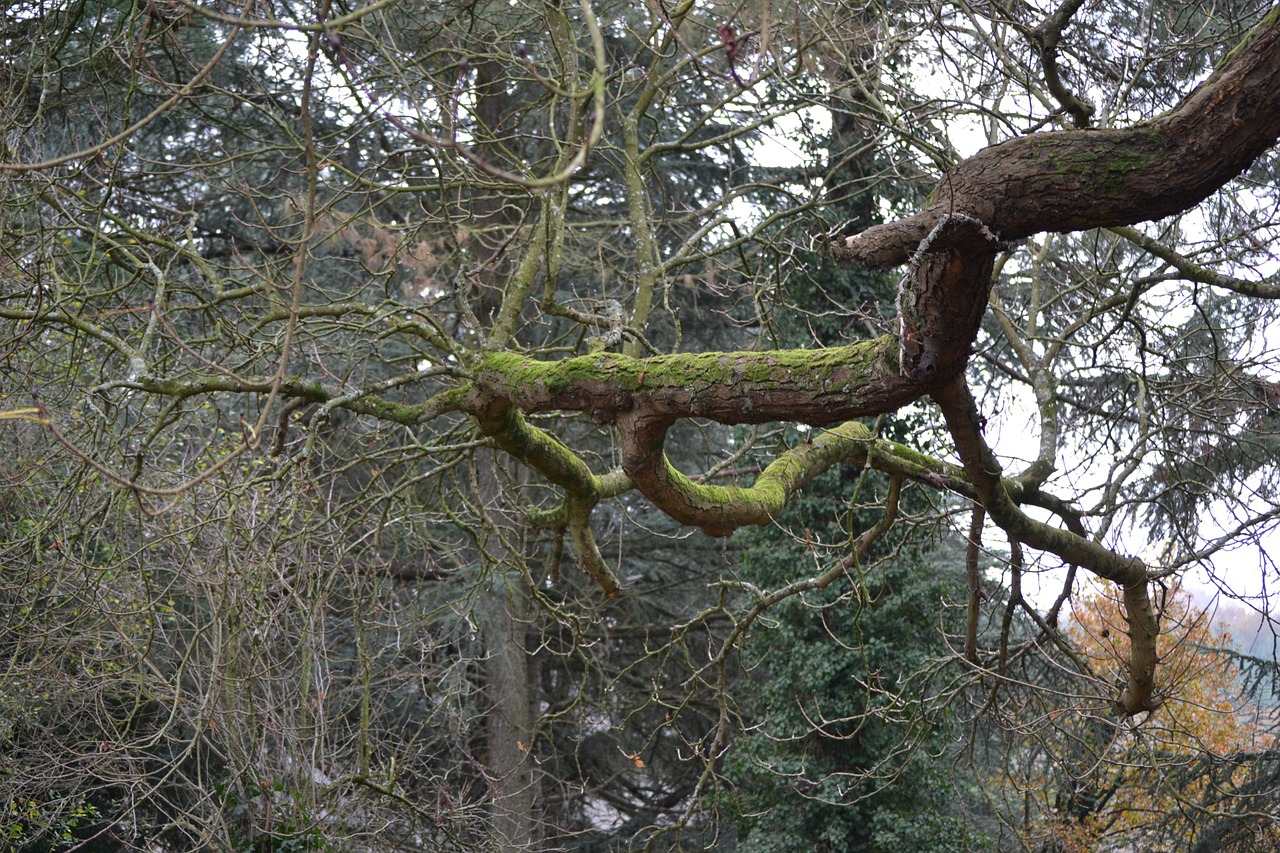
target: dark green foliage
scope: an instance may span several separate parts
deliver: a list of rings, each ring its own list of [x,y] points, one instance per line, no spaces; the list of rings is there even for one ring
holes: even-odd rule
[[[750,851],[886,851],[903,849],[936,852],[983,849],[960,822],[949,780],[952,770],[942,758],[951,735],[946,719],[923,707],[927,682],[920,676],[946,650],[942,639],[944,604],[962,595],[963,578],[931,564],[920,535],[907,545],[891,531],[885,549],[897,549],[861,575],[854,572],[823,590],[787,600],[768,612],[770,628],[757,631],[742,656],[750,678],[747,716],[762,725],[743,739],[730,764],[742,826],[739,849]],[[848,548],[829,544],[847,541],[847,516],[836,511],[840,499],[852,491],[858,471],[833,471],[816,481],[779,523],[818,542],[812,549],[769,530],[752,535],[742,563],[746,579],[763,588],[776,588],[814,571],[815,549],[822,548],[823,563],[843,558]],[[871,513],[856,513],[855,532],[874,522]]]

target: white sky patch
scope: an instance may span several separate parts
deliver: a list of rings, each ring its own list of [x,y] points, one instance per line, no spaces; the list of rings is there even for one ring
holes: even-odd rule
[[[1210,502],[1201,513],[1200,524],[1192,540],[1196,549],[1236,531],[1232,544],[1183,570],[1184,588],[1201,600],[1212,599],[1219,592],[1247,601],[1261,611],[1278,609],[1266,600],[1271,591],[1280,589],[1280,570],[1270,555],[1280,553],[1280,525],[1263,520],[1254,531],[1236,532],[1245,518],[1255,518],[1280,509],[1260,495],[1236,494],[1231,503],[1224,500]],[[995,409],[989,412],[985,436],[1004,465],[1006,476],[1016,476],[1038,455],[1041,423],[1032,390],[1026,385],[1014,383],[1007,388]],[[1117,459],[1070,441],[1069,430],[1058,448],[1055,473],[1046,486],[1049,491],[1074,502],[1080,509],[1090,509],[1093,497],[1100,494]],[[1151,541],[1139,518],[1118,517],[1102,543],[1108,547],[1143,559],[1153,569],[1162,568],[1161,561],[1188,556],[1168,549],[1168,541]],[[1184,282],[1170,282],[1144,294],[1143,301],[1164,328],[1182,327],[1197,312]],[[1280,344],[1280,325],[1272,324],[1261,334],[1249,338],[1240,357],[1253,373],[1274,382],[1280,372],[1280,363],[1275,356]],[[1046,609],[1061,592],[1066,570],[1056,566],[1057,558],[1049,554],[1041,570],[1029,565],[1022,579],[1024,595],[1038,606]],[[982,540],[995,552],[1007,552],[1006,535],[988,520]],[[1121,489],[1128,489],[1160,462],[1150,452]],[[1029,515],[1057,526],[1061,522],[1043,510],[1024,506]],[[1085,571],[1077,576],[1077,587],[1089,577]]]
[[[813,165],[812,151],[805,151],[805,142],[813,136],[827,136],[830,131],[830,117],[826,109],[810,108],[782,115],[773,121],[772,127],[762,127],[753,137],[748,152],[749,159],[758,166],[769,168],[798,168]],[[750,227],[759,224],[770,212],[740,195],[727,205],[725,211],[727,217]],[[809,193],[811,188],[796,185],[788,188],[802,195]],[[727,238],[733,235],[726,231]]]
[[[976,114],[955,114],[944,111],[932,120],[939,123],[944,136],[960,160],[966,159],[992,144],[988,129]],[[957,83],[938,66],[921,61],[912,66],[911,77],[918,82],[919,91],[935,93],[940,100],[958,100],[965,97],[963,93],[956,91]]]
[[[773,129],[762,129],[751,149],[750,154],[755,163],[768,167],[791,167],[804,165],[811,161],[811,155],[805,151],[801,141],[812,135],[825,136],[829,134],[831,127],[828,110],[812,107],[800,112],[786,114],[775,120]]]

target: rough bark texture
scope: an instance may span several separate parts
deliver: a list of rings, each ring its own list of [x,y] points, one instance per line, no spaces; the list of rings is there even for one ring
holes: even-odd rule
[[[466,408],[476,414],[498,407],[514,406],[529,414],[561,410],[588,412],[600,423],[616,423],[624,413],[634,422],[654,419],[671,421],[685,417],[704,417],[727,425],[785,421],[824,426],[861,416],[895,410],[924,394],[925,386],[899,376],[895,339],[886,336],[869,342],[824,350],[681,354],[640,359],[612,353],[600,353],[554,362],[537,361],[512,353],[490,353],[475,370],[476,381]]]

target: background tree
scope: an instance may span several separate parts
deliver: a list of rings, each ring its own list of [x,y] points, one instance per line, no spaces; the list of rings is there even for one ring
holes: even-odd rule
[[[838,583],[832,601],[862,601],[868,589],[835,558],[771,590],[744,584],[727,552],[689,528],[720,536],[778,519],[806,480],[846,463],[976,502],[1010,539],[1008,592],[974,622],[951,685],[920,707],[1019,691],[1011,667],[1068,665],[1116,693],[1120,718],[1159,712],[1155,583],[1272,529],[1268,353],[1273,211],[1277,15],[1250,4],[1192,13],[1179,4],[1123,11],[915,5],[890,8],[500,3],[260,6],[71,2],[6,10],[1,284],[7,455],[4,538],[6,799],[19,805],[5,838],[28,847],[281,849],[349,845],[444,849],[728,845],[715,808],[736,732],[751,725],[734,693],[741,649],[796,592]],[[1118,693],[1057,628],[1065,597],[1044,613],[1016,586],[1022,545],[1121,584],[1131,648]],[[908,266],[890,301],[871,278],[787,288],[794,263],[832,237],[815,212],[838,197],[884,218],[828,249],[841,263]],[[1036,458],[1009,478],[981,429],[1019,386],[1031,389],[1040,428]],[[889,431],[871,421],[932,394],[947,435]],[[821,132],[827,119],[847,155],[773,157],[768,141]],[[820,346],[785,350],[774,310],[794,304],[815,321]],[[994,147],[962,160],[948,133],[976,115]],[[1133,526],[1154,536],[1147,561],[1131,558]],[[967,613],[981,614],[984,579],[971,570]],[[1181,214],[1211,195],[1207,206],[1143,232],[1134,223]],[[1117,230],[1049,240],[1035,235],[1098,226]]]
[[[932,681],[947,650],[942,631],[961,632],[964,580],[953,547],[943,547],[927,531],[939,521],[920,498],[901,497],[899,531],[887,542],[849,541],[849,528],[874,529],[873,523],[859,524],[860,505],[878,505],[880,489],[901,487],[847,468],[845,477],[826,473],[778,521],[796,538],[779,542],[777,535],[753,535],[743,558],[743,576],[763,588],[780,588],[795,582],[797,566],[838,563],[849,578],[793,596],[768,612],[769,630],[759,632],[741,653],[750,687],[742,689],[744,716],[754,722],[731,757],[734,803],[742,815],[739,850],[791,850],[890,851],[907,844],[922,851],[980,850],[986,847],[954,786],[962,782],[950,765],[950,745],[957,729],[953,715],[928,706],[940,687]],[[838,512],[838,499],[857,501]]]
[[[1121,849],[1132,846],[1191,850],[1210,833],[1224,849],[1263,849],[1272,845],[1267,788],[1256,784],[1269,774],[1265,758],[1275,747],[1264,710],[1249,700],[1230,650],[1231,638],[1224,628],[1212,626],[1212,614],[1192,605],[1186,592],[1173,588],[1163,610],[1170,626],[1160,640],[1162,689],[1171,697],[1161,712],[1139,726],[1115,726],[1096,684],[1074,678],[1043,679],[1054,687],[1042,699],[1043,726],[1028,726],[1015,737],[1005,737],[1008,759],[993,763],[1008,777],[995,780],[998,788],[1025,793],[1025,799],[1007,804],[1006,820],[1026,823],[1033,849],[1070,851]],[[1095,672],[1116,675],[1128,654],[1122,607],[1116,596],[1097,589],[1077,597],[1065,632]],[[1235,815],[1224,820],[1220,808]]]

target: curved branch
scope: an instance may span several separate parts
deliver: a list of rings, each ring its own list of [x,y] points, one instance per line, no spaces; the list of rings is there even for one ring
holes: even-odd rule
[[[866,464],[899,478],[908,477],[941,486],[948,480],[960,481],[961,472],[902,446],[876,438],[870,428],[859,422],[848,422],[783,453],[768,466],[750,487],[704,485],[695,483],[671,465],[662,449],[669,422],[646,420],[640,417],[625,417],[618,423],[623,436],[623,468],[637,488],[662,511],[681,523],[696,526],[711,536],[727,536],[743,525],[769,525],[803,483],[840,461]]]
[[[589,525],[591,512],[599,501],[608,485],[604,479],[593,474],[585,462],[554,436],[528,423],[518,409],[507,407],[493,407],[477,416],[482,432],[491,437],[503,450],[563,488],[567,492],[566,519],[581,563],[607,596],[620,595],[621,588],[617,578],[604,561]]]
[[[1280,138],[1280,7],[1273,8],[1210,77],[1169,113],[1127,129],[1062,131],[1029,135],[984,149],[958,165],[940,183],[929,208],[911,217],[875,227],[832,244],[836,258],[879,269],[903,263],[946,214],[964,214],[979,219],[1004,240],[1020,239],[1042,231],[1060,232],[1134,224],[1179,213],[1199,203],[1249,166]]]
[[[1076,128],[1087,128],[1095,111],[1093,105],[1082,99],[1068,89],[1062,80],[1058,63],[1058,47],[1063,31],[1084,0],[1066,0],[1054,13],[1028,32],[1028,36],[1038,51],[1045,77],[1045,81],[1051,93],[1065,111],[1071,115]]]
[[[1035,520],[1023,513],[1012,500],[1001,478],[1001,465],[982,437],[976,405],[963,379],[959,379],[933,392],[967,473],[991,519],[1013,538],[1032,547],[1055,554],[1121,586],[1128,620],[1131,649],[1127,683],[1117,703],[1122,712],[1130,715],[1156,709],[1161,703],[1154,690],[1154,674],[1157,661],[1156,643],[1159,627],[1148,593],[1148,576],[1145,564],[1139,558],[1122,556],[1089,539]]]

